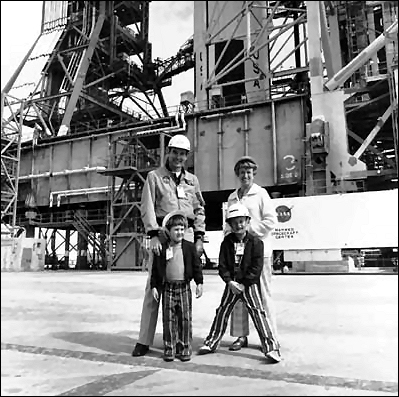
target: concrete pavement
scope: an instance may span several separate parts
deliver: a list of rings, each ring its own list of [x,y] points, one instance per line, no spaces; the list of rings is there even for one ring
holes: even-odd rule
[[[231,353],[227,346],[235,339],[226,334],[217,353],[203,356],[193,355],[192,360],[186,363],[178,361],[167,363],[162,360],[162,328],[160,315],[155,343],[148,355],[136,359],[130,356],[138,335],[142,298],[147,275],[139,272],[56,272],[47,271],[38,273],[1,273],[2,312],[1,341],[2,396],[33,395],[103,395],[112,396],[135,395],[216,395],[398,395],[398,275],[275,275],[273,279],[274,298],[278,316],[279,339],[282,346],[283,361],[278,364],[267,364],[258,348],[259,340],[251,323],[250,347]],[[203,296],[193,301],[193,348],[198,349],[208,332],[223,289],[223,283],[215,273],[205,275]]]

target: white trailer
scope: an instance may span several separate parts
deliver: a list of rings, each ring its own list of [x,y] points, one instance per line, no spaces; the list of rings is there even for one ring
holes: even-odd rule
[[[278,224],[271,234],[274,241],[273,246],[274,250],[284,252],[284,260],[292,263],[294,271],[348,271],[352,263],[344,254],[352,250],[388,248],[398,249],[398,189],[390,190],[313,196],[282,198],[273,199],[274,204],[278,219]],[[217,259],[219,247],[223,237],[222,231],[207,232],[210,243],[206,245],[207,254],[213,260]]]

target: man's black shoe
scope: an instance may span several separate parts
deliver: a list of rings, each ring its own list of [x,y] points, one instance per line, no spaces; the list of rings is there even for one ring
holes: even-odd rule
[[[191,355],[185,355],[181,354],[177,356],[176,354],[177,359],[178,357],[182,362],[186,362],[191,360]]]
[[[149,346],[147,345],[142,345],[144,344],[137,343],[132,353],[132,356],[136,357],[140,356],[144,356],[149,350]]]

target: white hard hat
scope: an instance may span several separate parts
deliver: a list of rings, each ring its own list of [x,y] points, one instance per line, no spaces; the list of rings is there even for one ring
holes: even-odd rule
[[[162,228],[165,233],[169,236],[169,231],[166,226],[167,226],[167,224],[171,218],[177,215],[180,215],[184,217],[186,223],[188,222],[186,214],[182,211],[180,210],[176,210],[167,214],[164,218],[162,222]]]
[[[172,147],[182,149],[189,151],[190,151],[190,142],[188,138],[184,135],[179,134],[174,136],[169,140],[168,147]]]
[[[248,210],[243,204],[239,203],[235,203],[228,207],[226,216],[226,220],[241,216],[248,217],[250,218],[249,212]]]
[[[255,171],[257,170],[257,164],[255,160],[250,156],[244,156],[240,158],[239,158],[236,163],[234,167],[234,172],[238,177],[239,169],[242,163],[247,163],[251,164],[251,168]]]

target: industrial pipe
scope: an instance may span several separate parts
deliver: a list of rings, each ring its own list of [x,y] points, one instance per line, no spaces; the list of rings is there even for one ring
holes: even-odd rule
[[[218,190],[222,189],[221,188],[221,183],[222,163],[222,157],[223,153],[222,146],[223,141],[222,138],[223,131],[222,130],[222,117],[220,117],[219,120],[219,130],[217,131],[218,137],[218,161],[217,178],[217,182]]]
[[[35,179],[45,177],[63,176],[73,174],[92,172],[104,171],[107,168],[103,166],[97,166],[95,167],[86,167],[78,169],[72,170],[68,170],[52,172],[47,172],[39,174],[33,174],[19,177],[19,180]]]
[[[248,115],[249,114],[245,113],[244,118],[244,156],[248,156],[249,152],[249,130]]]
[[[105,192],[109,190],[109,186],[101,186],[103,187],[98,187],[86,188],[70,190],[56,191],[50,193],[50,201],[49,205],[50,209],[53,206],[54,196],[57,195],[57,206],[60,206],[60,202],[62,197],[64,197],[85,194],[92,194]],[[115,189],[119,189],[121,185],[117,185],[116,184]]]
[[[197,169],[197,164],[196,164],[198,148],[198,119],[199,118],[195,117],[193,119],[193,152],[192,150],[193,155],[193,159],[194,169]]]
[[[273,159],[273,175],[274,183],[276,186],[278,181],[277,164],[277,136],[276,121],[276,117],[275,104],[273,100],[271,103],[271,115],[272,135]]]
[[[251,25],[250,23],[251,19],[251,15],[248,2],[247,0],[245,3],[246,18],[247,26],[246,25],[247,31],[247,51],[246,55],[249,59],[250,58],[251,46]]]
[[[205,120],[221,117],[224,117],[229,115],[233,115],[245,113],[252,112],[252,108],[249,108],[245,109],[241,109],[229,112],[223,113],[217,113],[208,115],[200,116],[200,119]]]
[[[134,128],[130,129],[123,129],[105,133],[97,134],[91,134],[86,136],[61,140],[53,142],[39,143],[34,146],[40,147],[52,145],[61,143],[74,142],[81,140],[92,138],[99,138],[105,136],[114,135],[114,134],[130,132],[134,132]],[[175,126],[167,127],[150,130],[140,131],[134,133],[139,136],[141,135],[148,134],[152,132],[184,132],[183,128],[178,128]],[[141,127],[136,127],[139,128]]]

